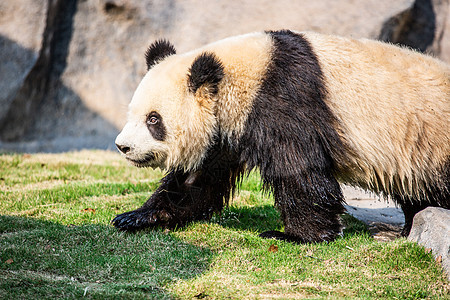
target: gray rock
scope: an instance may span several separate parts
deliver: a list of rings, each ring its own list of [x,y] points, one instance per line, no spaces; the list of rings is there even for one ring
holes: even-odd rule
[[[0,1],[0,104],[2,108],[0,111],[0,121],[4,118],[8,110],[9,105],[13,100],[17,92],[23,84],[25,79],[35,63],[38,57],[38,53],[41,47],[46,20],[47,1],[22,0],[20,1]]]
[[[439,260],[439,255],[441,258],[443,268],[450,280],[450,210],[434,207],[429,207],[415,215],[411,231],[408,240],[417,242],[418,244],[422,245],[426,248],[431,248],[433,255]]]
[[[1,130],[0,135],[1,139],[7,141],[15,141],[26,136],[28,130],[34,123],[36,114],[43,105],[44,107],[45,100],[53,98],[52,92],[60,86],[59,81],[59,77],[66,66],[65,59],[71,38],[71,21],[76,10],[76,0],[65,1],[61,0],[49,0],[47,11],[46,25],[43,33],[41,49],[37,58],[33,66],[28,73],[23,82],[21,87],[16,92],[10,104],[6,114],[2,119],[0,123]]]

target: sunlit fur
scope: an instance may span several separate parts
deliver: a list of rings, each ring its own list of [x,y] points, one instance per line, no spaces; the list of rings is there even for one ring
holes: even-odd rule
[[[307,37],[317,55],[323,71],[328,94],[326,100],[335,115],[340,121],[340,134],[354,150],[349,165],[340,167],[336,174],[341,181],[361,186],[377,192],[390,193],[394,192],[420,198],[425,184],[434,181],[450,158],[450,66],[442,62],[408,49],[370,40],[355,40],[326,35],[307,33]]]

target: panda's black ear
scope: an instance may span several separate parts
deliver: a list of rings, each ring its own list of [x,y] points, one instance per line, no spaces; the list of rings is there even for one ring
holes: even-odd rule
[[[205,91],[210,94],[217,94],[218,90],[218,85],[224,76],[224,68],[222,63],[217,57],[214,53],[208,52],[204,52],[197,57],[192,64],[189,70],[188,81],[189,92],[195,93],[200,87],[205,88]]]
[[[166,57],[171,55],[176,54],[176,52],[175,48],[169,41],[162,39],[163,40],[158,40],[151,44],[145,53],[146,62],[147,66],[147,70],[148,70],[155,65],[160,61]]]

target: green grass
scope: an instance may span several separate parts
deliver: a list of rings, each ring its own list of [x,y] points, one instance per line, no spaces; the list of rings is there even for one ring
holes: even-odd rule
[[[116,214],[139,207],[157,186],[162,172],[131,167],[115,153],[100,151],[83,151],[63,154],[0,155],[0,299],[86,298],[99,299],[196,299],[339,298],[448,299],[449,283],[434,258],[421,247],[402,239],[387,243],[379,242],[370,237],[364,225],[348,215],[342,216],[346,227],[343,237],[331,243],[300,245],[258,238],[258,234],[265,230],[282,229],[279,214],[273,207],[273,199],[260,191],[259,177],[254,172],[243,182],[240,193],[222,214],[214,216],[210,222],[197,222],[173,231],[156,230],[128,234],[116,231],[109,223]]]

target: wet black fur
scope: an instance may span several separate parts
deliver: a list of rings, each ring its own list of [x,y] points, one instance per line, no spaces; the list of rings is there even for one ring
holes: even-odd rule
[[[148,129],[152,136],[155,140],[162,141],[165,139],[166,135],[166,129],[162,117],[159,113],[155,112],[151,112],[147,117],[146,123]],[[151,125],[150,120],[152,117],[156,117],[158,120],[156,124],[152,124]]]
[[[176,54],[176,50],[174,46],[169,42],[166,40],[158,40],[151,44],[145,53],[146,64],[147,66],[147,70],[151,69],[151,68],[166,57],[171,55]]]
[[[203,85],[207,84],[208,93],[217,94],[218,90],[218,85],[224,76],[224,68],[220,60],[216,57],[214,53],[206,52],[199,55],[194,61],[189,71],[188,81],[188,85],[190,92],[194,93]]]

